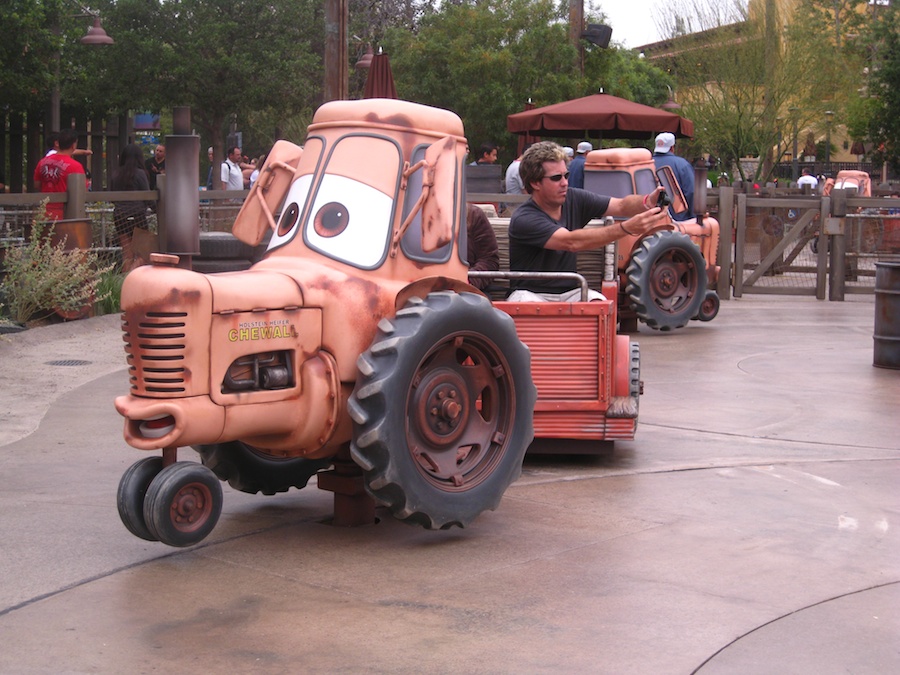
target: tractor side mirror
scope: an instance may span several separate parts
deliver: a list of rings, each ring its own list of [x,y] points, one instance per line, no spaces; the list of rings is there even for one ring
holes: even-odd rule
[[[425,252],[433,251],[451,242],[453,235],[456,175],[456,139],[448,136],[428,147],[425,153],[426,166],[423,178],[423,189],[428,185],[428,192],[423,205],[421,222],[422,230],[422,247]]]
[[[677,215],[687,212],[688,208],[687,202],[671,167],[667,166],[663,166],[656,170],[657,177],[661,185],[664,187],[670,203],[672,212]]]

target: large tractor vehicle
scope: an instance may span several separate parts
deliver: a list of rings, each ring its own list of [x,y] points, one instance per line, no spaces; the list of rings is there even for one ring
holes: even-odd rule
[[[719,240],[719,222],[694,206],[698,216],[684,221],[672,220],[667,226],[640,236],[627,236],[617,242],[617,267],[620,279],[619,290],[619,312],[623,330],[636,330],[638,319],[651,328],[666,332],[683,327],[691,320],[710,321],[718,314],[720,300],[715,290],[720,269],[717,263]],[[585,164],[585,189],[614,197],[649,193],[660,183],[664,186],[675,213],[683,213],[687,206],[682,190],[670,167],[663,167],[657,171],[650,151],[642,148],[594,150],[588,153]]]
[[[123,475],[118,490],[118,510],[125,526],[136,536],[174,546],[195,545],[213,530],[222,509],[221,480],[238,490],[269,495],[305,486],[314,475],[319,488],[334,492],[336,525],[374,523],[376,502],[398,519],[434,530],[467,525],[485,509],[496,509],[505,490],[520,474],[524,455],[534,437],[605,441],[634,438],[640,393],[639,352],[626,336],[616,336],[615,285],[605,289],[613,299],[595,302],[517,304],[491,301],[467,282],[464,172],[467,147],[461,120],[451,112],[403,101],[370,99],[327,103],[316,112],[303,148],[282,140],[274,146],[231,231],[249,247],[269,239],[264,257],[246,270],[207,274],[189,270],[179,256],[159,253],[127,276],[122,292],[123,327],[131,391],[115,400],[129,446],[158,453],[135,462]],[[193,447],[201,462],[179,461],[178,452]]]

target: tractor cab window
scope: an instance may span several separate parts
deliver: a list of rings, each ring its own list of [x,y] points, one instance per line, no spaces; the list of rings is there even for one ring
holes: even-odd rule
[[[585,189],[594,193],[608,196],[616,198],[622,198],[634,194],[632,179],[630,172],[616,171],[585,171]]]
[[[649,169],[640,169],[635,172],[634,178],[636,189],[635,194],[648,194],[654,191],[657,186],[657,182],[655,174],[653,170],[648,168]]]
[[[317,184],[313,174],[300,176],[291,187],[270,245],[270,249],[285,245],[301,231],[307,247],[326,256],[362,269],[374,269],[381,265],[387,253],[391,232],[395,201],[394,196],[398,191],[402,163],[399,149],[391,139],[361,134],[344,136],[334,144],[327,156]],[[367,161],[377,156],[378,162]]]
[[[412,260],[432,263],[445,261],[449,259],[453,243],[448,243],[435,249],[426,251],[423,242],[422,209],[420,208],[401,239],[401,248],[405,256]],[[422,193],[422,186],[424,170],[420,168],[409,176],[404,203],[403,220],[405,220],[416,205]],[[409,164],[414,165],[424,158],[428,146],[419,146],[413,153]]]

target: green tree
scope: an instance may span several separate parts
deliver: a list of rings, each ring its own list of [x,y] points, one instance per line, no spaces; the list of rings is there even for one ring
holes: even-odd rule
[[[867,89],[869,109],[868,124],[869,139],[876,145],[876,158],[887,162],[895,172],[900,172],[900,116],[897,111],[900,110],[900,12],[895,5],[878,7],[879,11],[872,23],[868,41],[871,58],[871,80]]]
[[[279,135],[278,131],[292,116],[307,114],[321,101],[322,80],[322,6],[313,0],[187,0],[119,0],[104,10],[104,25],[117,42],[106,51],[90,54],[90,77],[83,78],[78,87],[83,106],[92,110],[157,110],[179,105],[191,106],[192,120],[221,161],[229,127],[236,122],[242,126],[252,119],[268,129],[258,135],[268,135],[267,147]]]
[[[394,27],[386,31],[384,43],[391,60],[396,86],[401,97],[455,111],[463,120],[469,140],[474,145],[490,140],[501,144],[503,161],[512,160],[518,140],[506,130],[507,115],[523,110],[527,100],[539,107],[596,92],[599,87],[610,93],[646,103],[666,101],[666,75],[626,50],[602,49],[586,44],[585,75],[580,74],[577,63],[577,49],[569,42],[566,5],[548,0],[463,0],[443,3],[434,12],[424,12],[415,30]],[[588,21],[602,23],[602,15],[594,15]]]

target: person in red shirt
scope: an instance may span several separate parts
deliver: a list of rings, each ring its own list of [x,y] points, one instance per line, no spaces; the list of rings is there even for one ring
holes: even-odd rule
[[[35,183],[39,185],[41,193],[65,193],[67,189],[67,177],[72,174],[86,174],[83,165],[72,157],[78,137],[74,131],[66,129],[59,132],[59,152],[45,156],[38,164],[35,170],[34,177]],[[46,210],[47,217],[52,220],[58,220],[64,218],[64,203],[48,203]]]

